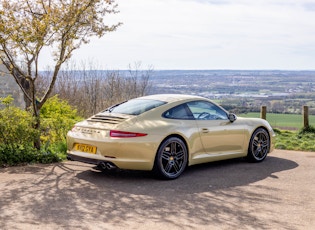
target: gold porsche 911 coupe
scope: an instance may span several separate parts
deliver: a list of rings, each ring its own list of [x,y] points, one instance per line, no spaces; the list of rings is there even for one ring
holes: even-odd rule
[[[97,165],[104,169],[118,168],[132,170],[153,170],[160,178],[171,179],[178,178],[189,165],[234,158],[247,157],[250,162],[260,162],[264,160],[269,152],[273,151],[275,135],[272,128],[266,120],[255,118],[242,118],[228,112],[218,105],[208,99],[198,96],[171,94],[161,94],[141,97],[129,100],[113,106],[83,121],[76,124],[72,130],[67,133],[68,159]]]

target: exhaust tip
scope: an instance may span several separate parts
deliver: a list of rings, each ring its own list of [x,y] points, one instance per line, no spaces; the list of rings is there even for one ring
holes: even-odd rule
[[[109,162],[107,162],[106,165],[107,169],[112,170],[118,168],[116,166]]]
[[[117,167],[113,164],[109,162],[101,162],[96,166],[102,170],[110,170],[117,169]]]

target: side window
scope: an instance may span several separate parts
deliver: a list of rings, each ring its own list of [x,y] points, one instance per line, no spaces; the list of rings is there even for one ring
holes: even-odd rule
[[[194,120],[194,118],[191,112],[187,106],[186,104],[182,104],[167,110],[169,111],[164,112],[163,117],[171,119],[177,119],[190,120]]]
[[[194,118],[197,120],[223,120],[228,119],[226,112],[223,110],[218,106],[210,102],[206,101],[195,101],[187,103],[187,105],[193,114]]]

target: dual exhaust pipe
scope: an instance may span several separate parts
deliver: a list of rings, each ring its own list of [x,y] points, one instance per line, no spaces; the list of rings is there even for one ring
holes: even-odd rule
[[[97,166],[103,170],[112,170],[117,168],[115,165],[109,162],[100,162]]]
[[[119,168],[116,165],[110,162],[104,161],[95,160],[72,155],[70,154],[68,154],[67,157],[68,160],[75,161],[83,162],[85,163],[97,165],[98,168],[102,170],[113,170]]]

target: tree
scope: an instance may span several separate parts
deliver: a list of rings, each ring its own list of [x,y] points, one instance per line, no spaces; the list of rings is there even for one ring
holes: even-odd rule
[[[86,118],[114,104],[137,97],[146,95],[150,91],[151,83],[149,80],[153,72],[153,67],[149,65],[147,70],[142,69],[141,62],[137,62],[133,65],[129,65],[129,71],[101,71],[102,67],[91,61],[87,62],[82,60],[79,64],[71,61],[65,63],[60,71],[59,75],[52,93],[52,95],[57,95],[61,99],[68,101],[71,106],[75,107],[80,115]],[[43,89],[49,84],[49,78],[43,74],[37,81],[38,94],[41,90],[44,93]],[[45,73],[49,74],[46,70]]]
[[[40,129],[40,110],[50,95],[52,91],[58,75],[59,70],[64,62],[70,59],[72,53],[82,45],[88,43],[90,37],[95,36],[101,37],[107,32],[115,31],[121,23],[117,23],[110,26],[106,25],[104,21],[105,15],[118,13],[115,0],[0,0],[0,59],[10,72],[23,92],[26,99],[26,104],[32,109],[33,115],[36,119],[36,129]],[[53,68],[51,72],[51,80],[44,94],[39,99],[35,83],[39,76],[39,65],[40,55],[45,46],[51,49],[54,62]],[[38,149],[41,147],[39,139],[35,144]]]

